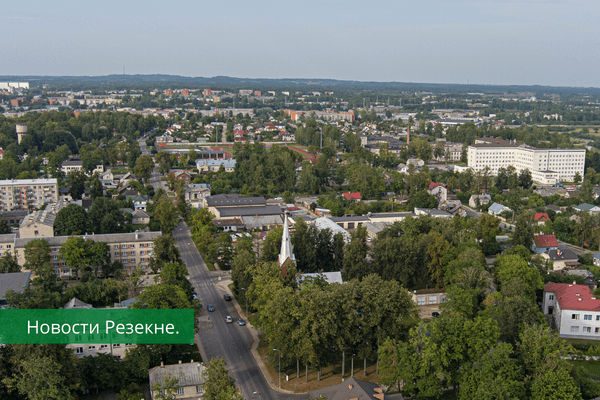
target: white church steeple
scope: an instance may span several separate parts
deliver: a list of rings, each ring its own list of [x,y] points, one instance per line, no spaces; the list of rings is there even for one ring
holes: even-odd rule
[[[292,261],[295,261],[295,257],[292,250],[291,239],[289,232],[288,213],[287,215],[287,211],[284,215],[284,222],[282,239],[281,248],[279,256],[279,263],[280,267],[284,265],[288,258]]]

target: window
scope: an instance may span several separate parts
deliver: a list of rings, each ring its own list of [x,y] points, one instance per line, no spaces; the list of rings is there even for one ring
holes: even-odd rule
[[[428,304],[437,304],[437,295],[429,295],[428,298]]]
[[[600,315],[596,315],[596,321],[600,321]]]
[[[203,393],[203,389],[201,385],[197,385],[196,388],[196,393]]]
[[[126,347],[132,346],[132,343],[126,343],[126,345],[125,343]]]
[[[122,245],[121,246],[122,249],[126,249],[127,247],[128,246],[124,244]]]
[[[426,296],[419,296],[418,295],[417,300],[418,305],[426,305]]]
[[[584,315],[584,320],[588,320],[591,321],[592,319],[592,315]]]
[[[554,296],[555,295],[551,294],[549,295],[548,296],[548,300],[550,301],[554,300]]]
[[[575,333],[575,332],[579,332],[579,326],[571,326],[570,331],[570,332]]]
[[[76,350],[76,354],[83,354],[83,347],[77,347]]]
[[[120,344],[113,344],[114,349],[115,348],[119,348],[120,346]]]
[[[185,388],[181,387],[177,389],[177,395],[183,395],[184,393],[184,389]]]
[[[100,346],[100,349],[107,349],[108,347],[108,345],[104,344]]]
[[[586,333],[591,333],[591,327],[583,327],[583,332]]]
[[[118,257],[119,256],[119,252],[114,252],[114,256]]]
[[[92,350],[96,350],[96,346],[95,345],[91,345],[87,347],[89,348],[87,349]]]
[[[572,320],[579,320],[580,318],[580,314],[572,314]]]

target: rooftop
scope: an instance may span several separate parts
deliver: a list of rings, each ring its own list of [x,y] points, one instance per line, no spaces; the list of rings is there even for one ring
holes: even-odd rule
[[[566,310],[600,311],[600,300],[595,298],[587,285],[583,285],[549,282],[544,287],[544,292],[554,292],[561,309]]]
[[[276,205],[267,205],[263,207],[248,206],[226,207],[218,207],[217,209],[219,212],[221,218],[229,217],[242,216],[255,216],[276,215],[280,215],[283,213],[280,207]]]
[[[13,273],[4,273],[0,274],[0,299],[5,299],[6,291],[10,289],[18,293],[22,293],[25,287],[29,287],[29,281],[31,276],[31,272],[17,272]]]
[[[534,242],[536,246],[541,248],[544,247],[558,247],[559,245],[555,235],[534,235]]]
[[[77,235],[85,239],[90,239],[96,242],[104,242],[108,244],[114,243],[133,242],[149,242],[154,240],[161,235],[161,232],[134,232],[130,233],[99,234],[83,235]],[[49,243],[50,246],[62,246],[70,236],[56,236],[54,237],[45,237],[41,238]],[[29,241],[37,239],[35,238],[17,238],[15,241],[15,248],[23,248]]]
[[[220,194],[207,197],[206,200],[208,207],[220,207],[247,206],[264,205],[267,203],[263,197],[240,197],[236,194]]]
[[[149,370],[149,379],[150,387],[153,387],[156,383],[160,383],[168,377],[176,377],[178,380],[176,387],[181,387],[201,385],[204,381],[202,376],[205,366],[198,362],[193,362],[189,363],[185,363],[161,366],[155,367]]]

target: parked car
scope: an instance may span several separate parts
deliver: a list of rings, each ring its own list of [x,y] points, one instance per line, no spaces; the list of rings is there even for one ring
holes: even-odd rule
[[[208,304],[207,309],[210,313],[211,312],[215,311],[215,309],[213,305],[212,304]]]
[[[432,317],[439,317],[440,313],[438,312],[432,312]]]
[[[223,296],[225,301],[231,301],[232,298],[231,297],[229,294],[224,294]]]
[[[238,318],[238,320],[237,320],[239,325],[242,326],[246,325],[246,323],[242,318]]]
[[[232,323],[233,321],[232,317],[230,316],[226,316],[225,318],[225,322],[228,323]]]

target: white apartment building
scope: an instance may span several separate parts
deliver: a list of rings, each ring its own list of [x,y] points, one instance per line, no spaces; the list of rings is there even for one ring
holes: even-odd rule
[[[536,148],[515,142],[517,141],[489,138],[476,139],[473,145],[467,147],[468,167],[476,173],[488,166],[492,175],[497,175],[499,169],[514,166],[518,173],[528,168],[534,181],[546,184],[553,184],[559,181],[573,181],[577,172],[583,179],[586,149],[556,149]]]
[[[548,282],[544,288],[542,310],[545,315],[552,315],[555,325],[561,337],[570,338],[600,339],[600,300],[595,297],[587,285],[556,283]]]
[[[0,211],[22,210],[26,210],[34,208],[38,208],[45,203],[50,203],[58,201],[58,185],[56,177],[49,179],[22,179],[0,180]]]

